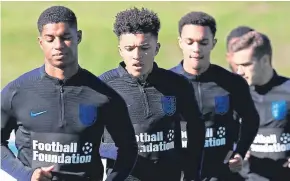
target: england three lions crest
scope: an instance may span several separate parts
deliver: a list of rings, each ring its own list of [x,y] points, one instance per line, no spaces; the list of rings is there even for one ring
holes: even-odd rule
[[[286,101],[274,101],[276,102],[272,102],[272,115],[274,119],[278,121],[280,120],[284,120],[287,114],[287,105]]]
[[[165,114],[169,116],[172,116],[176,111],[176,97],[174,96],[163,96],[161,99],[162,104],[162,108]]]
[[[223,96],[219,96],[215,97],[215,112],[218,114],[223,115],[227,113],[229,109],[229,96],[227,95]]]

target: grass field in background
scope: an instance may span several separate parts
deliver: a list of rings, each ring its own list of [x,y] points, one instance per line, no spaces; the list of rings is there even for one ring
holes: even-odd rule
[[[178,30],[178,20],[186,13],[192,11],[204,11],[215,17],[217,22],[217,35],[218,43],[212,54],[212,62],[227,68],[225,60],[225,39],[229,31],[239,25],[249,25],[268,35],[272,41],[274,56],[274,66],[281,74],[290,76],[290,62],[289,58],[290,52],[290,10],[290,2],[1,2],[2,8],[1,43],[2,53],[1,58],[2,62],[1,75],[1,87],[5,86],[8,82],[16,78],[23,73],[43,64],[43,56],[37,42],[38,35],[36,22],[41,12],[48,7],[54,5],[64,5],[72,9],[78,17],[79,29],[83,30],[83,40],[79,47],[79,57],[80,65],[98,75],[110,69],[115,68],[120,60],[117,49],[117,40],[112,30],[115,16],[117,12],[134,6],[140,7],[144,6],[157,12],[161,20],[160,42],[162,45],[159,55],[155,58],[160,67],[170,68],[176,65],[182,58],[177,42]]]

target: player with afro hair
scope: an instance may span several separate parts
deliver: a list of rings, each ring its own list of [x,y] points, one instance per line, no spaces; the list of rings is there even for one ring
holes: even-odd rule
[[[117,68],[107,71],[99,77],[106,82],[122,96],[128,106],[128,110],[134,126],[137,141],[139,145],[139,155],[135,166],[130,177],[126,180],[159,181],[179,181],[181,177],[180,158],[181,139],[181,134],[179,121],[181,117],[186,121],[189,134],[188,151],[188,164],[187,168],[191,170],[189,178],[199,177],[198,165],[200,164],[204,142],[205,132],[204,122],[200,116],[200,113],[194,97],[192,88],[188,81],[183,77],[168,70],[160,68],[155,61],[155,56],[159,53],[160,44],[158,41],[158,35],[160,28],[160,22],[157,13],[145,8],[139,8],[134,7],[120,12],[116,15],[114,26],[114,32],[118,38],[118,44],[119,51],[122,61]],[[114,163],[114,159],[103,153],[102,157],[107,158],[107,171],[109,174]],[[113,144],[109,134],[104,134],[104,141],[103,145]],[[173,131],[179,129],[179,131]]]

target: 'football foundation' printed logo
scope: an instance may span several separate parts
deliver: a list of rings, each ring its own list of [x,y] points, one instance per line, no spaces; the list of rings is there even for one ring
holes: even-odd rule
[[[251,146],[251,151],[258,152],[267,152],[265,153],[272,152],[282,152],[289,151],[290,149],[290,133],[282,133],[281,136],[277,136],[276,134],[271,134],[266,136],[262,134],[257,134],[253,143]]]
[[[33,140],[33,160],[42,162],[57,163],[77,164],[84,163],[90,163],[91,161],[91,155],[93,148],[93,144],[88,142],[86,142],[82,148],[82,149],[83,150],[78,152],[78,144],[77,142],[73,142],[69,144],[61,144],[60,142],[42,143],[37,140]]]
[[[154,134],[145,133],[141,133],[135,136],[138,143],[139,148],[139,152],[153,152],[166,151],[174,148],[174,130],[168,130],[167,134],[165,133],[167,135],[164,135],[164,131],[161,131]]]
[[[226,128],[224,127],[219,127],[218,129],[212,128],[208,128],[206,129],[205,142],[204,146],[205,148],[210,147],[217,147],[226,145]],[[187,135],[186,131],[182,131],[181,135],[182,137],[182,147],[185,148],[187,147]]]

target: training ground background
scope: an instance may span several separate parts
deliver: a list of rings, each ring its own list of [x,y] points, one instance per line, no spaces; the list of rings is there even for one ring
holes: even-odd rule
[[[144,6],[157,12],[161,21],[161,28],[159,38],[161,45],[160,53],[157,55],[156,60],[160,67],[166,68],[170,68],[176,65],[182,58],[177,42],[178,32],[178,20],[185,14],[191,11],[204,11],[214,16],[217,22],[217,32],[216,37],[218,41],[216,46],[212,53],[211,62],[227,68],[225,57],[226,49],[226,37],[230,30],[240,25],[248,25],[268,35],[272,42],[273,50],[273,65],[278,72],[285,76],[290,76],[290,19],[290,2],[1,2],[1,59],[2,63],[1,72],[1,89],[9,82],[26,72],[42,65],[43,61],[43,55],[39,47],[37,40],[38,33],[37,28],[37,20],[42,11],[50,6],[57,5],[63,5],[72,9],[76,14],[78,18],[78,26],[83,32],[83,38],[79,48],[79,61],[81,66],[98,75],[117,66],[120,59],[118,54],[117,39],[112,30],[115,16],[117,12],[134,6],[140,7]],[[8,181],[13,180],[8,175],[1,171],[1,180]],[[14,144],[12,136],[12,146]]]

